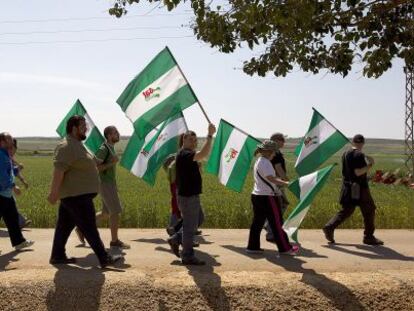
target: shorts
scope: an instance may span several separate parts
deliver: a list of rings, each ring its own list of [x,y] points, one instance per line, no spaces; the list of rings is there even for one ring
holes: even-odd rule
[[[115,214],[119,214],[122,212],[122,208],[118,194],[118,191],[116,183],[108,183],[102,182],[104,183],[100,183],[100,193],[102,200],[102,210],[103,212],[111,215]]]

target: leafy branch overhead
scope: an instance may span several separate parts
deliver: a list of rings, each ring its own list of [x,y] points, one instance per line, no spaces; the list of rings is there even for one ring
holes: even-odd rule
[[[346,76],[355,64],[362,64],[364,76],[377,78],[390,68],[394,59],[402,59],[407,67],[414,67],[414,22],[413,18],[414,0],[373,0],[369,1],[355,0],[235,0],[221,1],[222,5],[214,5],[215,1],[193,0],[140,0],[152,3],[161,3],[171,12],[181,3],[190,2],[194,15],[192,27],[197,38],[226,53],[231,53],[238,49],[247,45],[253,52],[254,57],[244,62],[243,71],[250,75],[256,74],[263,76],[272,71],[275,76],[286,76],[295,66],[306,72],[317,73],[324,70]],[[116,0],[108,13],[120,18],[127,13],[128,6],[141,1],[139,0]]]

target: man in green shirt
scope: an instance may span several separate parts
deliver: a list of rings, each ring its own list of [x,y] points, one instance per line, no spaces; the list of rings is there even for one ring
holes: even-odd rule
[[[130,249],[129,245],[118,239],[119,216],[122,211],[122,207],[119,199],[116,181],[116,165],[119,160],[116,155],[114,145],[119,142],[120,135],[115,126],[109,126],[104,129],[104,134],[106,142],[102,144],[96,155],[96,159],[98,163],[98,167],[100,179],[100,185],[99,190],[102,200],[102,211],[96,214],[97,221],[109,218],[111,234],[111,239],[110,246],[125,249]]]

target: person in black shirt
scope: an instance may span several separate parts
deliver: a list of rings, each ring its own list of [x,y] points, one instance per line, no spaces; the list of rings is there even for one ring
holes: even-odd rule
[[[179,250],[180,240],[182,240],[182,245],[183,249],[181,255],[182,263],[186,265],[204,265],[205,263],[194,256],[193,243],[193,239],[199,223],[199,216],[201,212],[200,195],[202,192],[202,179],[200,171],[199,161],[207,157],[211,148],[212,135],[215,133],[216,129],[213,124],[209,124],[207,139],[200,151],[196,151],[197,145],[197,135],[192,131],[187,131],[183,137],[183,145],[176,157],[176,181],[178,193],[178,205],[182,216],[183,222],[182,232],[178,232],[167,240],[174,254],[180,258]]]
[[[349,217],[353,214],[356,206],[360,207],[363,216],[365,229],[364,234],[363,243],[370,245],[384,245],[383,241],[377,239],[374,235],[375,227],[374,223],[375,219],[375,212],[376,206],[370,192],[367,177],[367,173],[374,164],[374,158],[365,155],[362,151],[365,141],[364,137],[359,134],[352,139],[353,148],[345,152],[342,157],[342,173],[343,179],[340,197],[340,202],[342,209],[327,223],[323,229],[326,239],[331,243],[335,243],[334,236],[334,230]]]
[[[270,160],[275,170],[277,177],[285,181],[289,181],[287,175],[286,164],[283,153],[282,154],[281,150],[284,146],[285,142],[285,136],[281,133],[275,133],[269,138],[277,144],[278,149],[275,154],[275,156]],[[282,196],[277,196],[276,198],[278,203],[281,207],[282,217],[288,206],[289,202],[286,197],[284,190],[284,188],[279,186]],[[274,237],[272,232],[267,222],[266,222],[265,226],[266,234],[266,240],[270,242],[274,242]]]

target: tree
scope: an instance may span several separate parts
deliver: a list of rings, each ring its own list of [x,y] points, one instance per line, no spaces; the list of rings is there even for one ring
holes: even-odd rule
[[[195,16],[192,27],[197,38],[226,53],[231,53],[238,49],[247,45],[255,56],[244,62],[243,71],[250,75],[256,74],[263,76],[272,71],[275,76],[285,76],[296,66],[307,72],[316,73],[326,71],[346,76],[355,64],[362,64],[364,76],[377,78],[390,68],[394,59],[402,59],[409,68],[414,68],[414,23],[413,18],[414,0],[241,0],[229,0],[223,5],[212,6],[213,1],[207,4],[204,0],[140,0],[152,3],[163,3],[170,12],[183,2],[190,2]],[[128,5],[141,2],[139,0],[116,0],[109,13],[121,18],[126,13]]]

